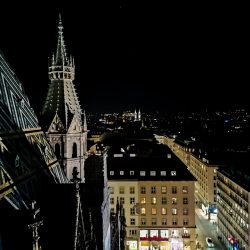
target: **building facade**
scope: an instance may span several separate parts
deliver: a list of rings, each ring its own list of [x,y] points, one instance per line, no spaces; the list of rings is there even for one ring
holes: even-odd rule
[[[216,178],[217,174],[218,165],[210,163],[208,158],[203,156],[200,154],[194,152],[194,148],[189,145],[189,143],[180,142],[176,142],[173,138],[169,138],[168,136],[161,136],[155,135],[156,139],[161,143],[168,146],[177,157],[182,161],[197,180],[195,187],[196,192],[195,193],[195,197],[197,205],[207,214],[209,219],[211,215],[215,214],[216,212],[217,182]]]
[[[87,150],[87,130],[86,117],[84,112],[82,112],[76,91],[73,81],[75,77],[75,66],[73,56],[67,56],[66,51],[63,34],[63,28],[61,18],[59,18],[58,33],[58,40],[56,53],[52,55],[52,57],[49,61],[49,77],[50,83],[42,113],[42,120],[47,137],[53,148],[59,160],[61,165],[70,180],[72,177],[72,171],[74,167],[77,167],[81,179],[84,180],[84,160]]]
[[[230,168],[228,165],[227,168],[221,168],[218,172],[218,199],[217,203],[218,207],[218,235],[222,242],[226,245],[227,249],[236,249],[245,250],[250,248],[250,215],[249,217],[250,205],[249,201],[250,199],[250,183],[249,170],[245,171],[241,171]]]
[[[108,163],[108,183],[110,190],[110,203],[111,211],[114,210],[117,199],[123,204],[125,212],[126,224],[126,241],[127,249],[141,249],[139,250],[154,249],[176,250],[185,249],[195,249],[195,208],[194,187],[196,179],[192,176],[180,160],[169,152],[165,158],[149,157],[142,158],[136,157],[131,157],[127,158],[124,156],[117,157],[109,156]]]

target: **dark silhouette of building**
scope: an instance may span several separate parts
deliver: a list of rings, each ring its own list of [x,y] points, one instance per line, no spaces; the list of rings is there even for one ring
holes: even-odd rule
[[[27,229],[32,220],[32,200],[39,200],[39,194],[47,185],[59,183],[67,183],[68,181],[58,162],[53,150],[47,140],[39,124],[36,116],[25,93],[22,85],[13,71],[0,50],[0,147],[0,242],[0,246],[4,249],[28,249],[32,244],[32,233]]]

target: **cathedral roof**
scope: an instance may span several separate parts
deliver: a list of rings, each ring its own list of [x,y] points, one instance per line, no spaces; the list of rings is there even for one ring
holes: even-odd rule
[[[30,105],[28,97],[25,93],[22,85],[13,71],[0,51],[0,140],[0,202],[4,200],[10,204],[16,209],[27,208],[30,202],[37,193],[36,185],[42,187],[48,183],[54,183],[67,182],[66,177],[56,158],[56,157],[39,124],[33,109]],[[30,186],[28,192],[26,186]],[[17,198],[17,193],[21,195]],[[8,197],[5,199],[1,198]]]

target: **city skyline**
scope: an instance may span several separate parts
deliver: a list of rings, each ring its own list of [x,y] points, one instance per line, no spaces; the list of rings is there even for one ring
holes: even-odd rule
[[[160,6],[142,6],[138,4],[131,4],[126,0],[119,3],[87,3],[82,8],[77,4],[42,5],[29,10],[25,4],[11,10],[9,5],[4,7],[6,14],[0,17],[2,25],[1,50],[21,81],[35,111],[41,111],[48,87],[47,60],[56,49],[57,37],[58,16],[61,12],[64,29],[64,36],[67,52],[75,57],[76,71],[76,78],[74,82],[79,95],[82,108],[89,112],[111,112],[137,108],[143,111],[186,111],[210,108],[245,108],[247,104],[247,67],[245,63],[249,53],[247,49],[248,39],[245,30],[244,16],[231,8],[231,12],[210,10],[192,11],[190,5],[187,10],[170,8],[165,12],[161,10]]]

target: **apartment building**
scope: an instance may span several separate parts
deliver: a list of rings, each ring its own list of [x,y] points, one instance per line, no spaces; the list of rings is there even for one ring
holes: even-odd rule
[[[222,242],[226,245],[227,249],[238,249],[245,250],[250,249],[250,215],[249,217],[250,205],[249,201],[250,199],[250,171],[245,167],[249,167],[245,164],[240,165],[236,165],[235,167],[228,166],[222,167],[218,170],[218,185],[218,198],[217,202],[218,210],[218,235]]]
[[[164,157],[139,157],[123,154],[109,154],[107,163],[108,173],[108,182],[110,193],[110,203],[111,211],[115,209],[117,198],[123,205],[125,210],[126,224],[126,249],[132,250],[136,249],[145,250],[151,249],[178,250],[183,249],[187,250],[195,248],[195,202],[194,193],[196,180],[183,163],[168,149]]]
[[[205,213],[208,214],[208,218],[216,212],[216,179],[217,172],[218,166],[213,160],[211,154],[209,157],[200,150],[195,150],[191,142],[187,141],[175,140],[166,136],[154,136],[159,142],[169,146],[173,153],[185,164],[187,168],[197,180],[195,187],[195,199],[198,206],[202,208]]]

